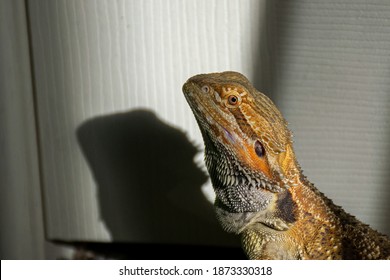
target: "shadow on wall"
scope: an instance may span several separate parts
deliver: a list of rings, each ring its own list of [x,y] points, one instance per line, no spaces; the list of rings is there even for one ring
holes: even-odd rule
[[[194,157],[199,151],[189,141],[184,133],[164,123],[156,117],[155,113],[145,110],[135,110],[130,112],[94,118],[83,123],[77,130],[77,134],[80,145],[92,171],[98,187],[98,200],[100,204],[100,214],[111,234],[113,241],[120,242],[138,242],[172,244],[219,245],[239,245],[237,237],[224,232],[216,220],[212,204],[206,200],[201,191],[201,187],[207,180],[207,176],[194,162]]]

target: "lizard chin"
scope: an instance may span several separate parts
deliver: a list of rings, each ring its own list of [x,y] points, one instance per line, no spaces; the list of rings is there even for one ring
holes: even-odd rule
[[[264,175],[259,172],[253,172],[235,159],[230,151],[226,150],[222,144],[209,136],[207,131],[202,131],[203,136],[206,148],[205,151],[205,158],[206,166],[210,175],[213,187],[217,198],[216,203],[220,209],[232,213],[245,213],[262,211],[268,208],[269,204],[274,198],[275,194],[284,191],[278,184],[271,181]]]

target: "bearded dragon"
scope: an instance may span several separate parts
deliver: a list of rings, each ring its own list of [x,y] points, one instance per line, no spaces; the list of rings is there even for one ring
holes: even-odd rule
[[[246,77],[236,72],[223,72],[221,73],[201,74],[190,78],[183,86],[184,95],[194,114],[201,131],[205,146],[205,162],[216,196],[214,205],[217,217],[225,230],[240,235],[243,249],[250,259],[390,259],[390,242],[389,238],[364,224],[335,204],[316,188],[303,174],[294,154],[292,135],[283,116],[268,97],[254,88]]]

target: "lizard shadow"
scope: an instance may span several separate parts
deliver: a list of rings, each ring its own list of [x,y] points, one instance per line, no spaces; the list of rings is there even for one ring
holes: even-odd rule
[[[201,191],[201,187],[207,180],[207,175],[194,163],[194,157],[199,151],[188,139],[184,133],[177,129],[164,123],[151,111],[138,109],[128,112],[93,118],[83,123],[77,130],[77,138],[97,184],[97,192],[100,209],[100,216],[110,232],[113,242],[155,243],[160,244],[180,244],[226,246],[238,246],[237,237],[226,233],[222,230],[216,219],[212,205],[204,196]]]

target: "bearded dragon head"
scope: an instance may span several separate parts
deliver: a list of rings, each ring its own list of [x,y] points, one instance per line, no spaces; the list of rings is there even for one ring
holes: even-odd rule
[[[245,76],[236,72],[223,72],[197,75],[189,79],[183,86],[183,91],[200,127],[205,145],[205,160],[217,197],[225,204],[236,209],[236,211],[257,211],[267,206],[267,192],[276,193],[281,192],[296,184],[299,176],[299,168],[296,162],[292,146],[292,136],[283,117],[276,107],[268,97],[254,88]]]

